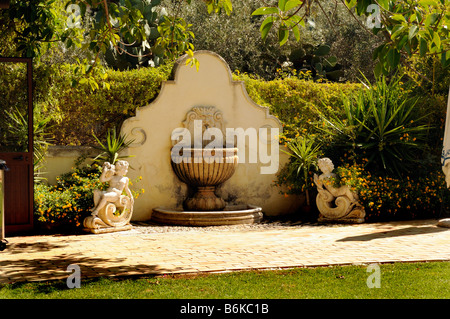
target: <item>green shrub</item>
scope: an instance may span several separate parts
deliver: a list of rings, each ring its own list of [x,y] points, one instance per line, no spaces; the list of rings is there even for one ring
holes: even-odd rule
[[[146,106],[158,95],[162,81],[168,79],[171,68],[169,64],[158,68],[143,68],[135,70],[121,71],[107,70],[106,75],[101,72],[95,74],[96,81],[100,84],[99,89],[92,91],[89,83],[80,82],[77,86],[72,87],[72,76],[75,65],[54,65],[50,67],[42,67],[37,68],[35,77],[37,85],[36,102],[36,107],[41,112],[52,119],[53,128],[51,132],[57,145],[91,145],[97,143],[91,134],[94,134],[101,139],[105,136],[109,128],[119,127],[125,119],[135,115],[136,108]],[[109,89],[100,85],[104,82],[109,84]]]
[[[314,140],[316,139],[306,136],[302,136],[288,142],[287,145],[288,150],[286,153],[290,155],[290,162],[285,166],[277,177],[277,185],[288,185],[288,193],[298,194],[300,193],[304,193],[306,197],[306,205],[310,207],[310,189],[314,188],[314,183],[312,181],[312,175],[317,169],[317,161],[321,153],[321,145]]]
[[[404,90],[400,83],[402,77],[394,77],[387,81],[385,77],[381,77],[374,85],[368,84],[368,89],[359,92],[351,97],[342,93],[343,108],[341,117],[325,114],[321,116],[323,133],[330,136],[334,136],[333,144],[331,151],[335,154],[339,152],[342,154],[347,152],[360,160],[364,158],[368,159],[366,166],[374,172],[384,173],[391,176],[409,172],[422,158],[427,145],[426,137],[431,126],[427,125],[427,118],[430,114],[426,114],[418,107],[417,99],[412,99]]]
[[[126,71],[116,71],[108,69],[105,76],[101,71],[94,75],[100,88],[92,92],[90,84],[81,82],[76,86],[72,88],[72,76],[75,65],[64,64],[48,66],[42,65],[35,68],[34,77],[36,83],[35,98],[35,111],[46,118],[51,118],[49,131],[52,135],[55,145],[92,145],[96,144],[93,134],[102,139],[106,136],[108,129],[120,126],[125,119],[135,115],[136,108],[147,105],[156,98],[159,93],[162,81],[167,80],[170,76],[172,65],[166,65],[156,68],[144,68]],[[318,83],[308,80],[306,75],[293,77],[282,76],[274,81],[267,81],[245,74],[233,74],[234,79],[244,81],[250,97],[258,104],[268,107],[273,115],[277,116],[282,122],[284,126],[283,136],[288,140],[303,132],[311,131],[310,122],[317,120],[316,107],[326,113],[339,113],[342,106],[340,95],[341,91],[347,94],[360,88],[361,84],[345,83]],[[109,90],[101,84],[105,82],[109,84]]]
[[[362,84],[350,83],[318,83],[308,79],[307,75],[299,73],[297,76],[283,77],[270,81],[265,81],[253,76],[246,74],[235,74],[233,79],[242,81],[245,83],[248,94],[257,104],[268,107],[271,113],[280,119],[283,125],[283,133],[281,137],[281,142],[287,142],[301,135],[318,133],[312,124],[316,122],[320,119],[320,114],[327,116],[339,116],[342,112],[342,104],[341,93],[348,95],[362,88]],[[320,113],[316,112],[320,109]]]

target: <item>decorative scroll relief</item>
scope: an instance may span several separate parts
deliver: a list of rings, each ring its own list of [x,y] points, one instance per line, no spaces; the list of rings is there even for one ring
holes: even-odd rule
[[[334,187],[331,180],[336,176],[332,171],[334,170],[334,166],[332,162],[329,158],[323,158],[318,161],[319,168],[324,173],[320,175],[314,174],[314,181],[317,187],[318,193],[316,200],[317,207],[320,213],[319,217],[319,221],[328,222],[360,223],[364,222],[365,213],[364,209],[359,202],[359,198],[357,194],[352,192],[347,185],[339,187]]]
[[[144,129],[140,127],[134,127],[131,131],[131,136],[140,136],[140,139],[136,140],[131,144],[128,146],[133,147],[143,146],[147,139],[147,135]]]
[[[221,147],[223,145],[226,130],[223,118],[223,113],[214,106],[197,106],[192,108],[187,112],[185,120],[182,122],[183,128],[176,128],[173,132],[176,136],[185,135],[182,130],[187,130],[190,137],[190,145],[196,147],[204,147],[213,140],[220,139],[215,143],[219,143]],[[175,142],[179,142],[172,139],[172,147]]]

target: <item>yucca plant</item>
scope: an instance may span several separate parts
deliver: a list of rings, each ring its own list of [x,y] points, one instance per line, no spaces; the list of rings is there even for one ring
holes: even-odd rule
[[[312,186],[310,180],[311,180],[310,175],[313,170],[317,169],[317,161],[321,153],[320,145],[316,143],[315,139],[300,136],[286,144],[290,152],[284,152],[291,156],[289,166],[289,170],[288,175],[292,176],[293,175],[301,181],[306,198],[306,205],[310,207],[310,201],[309,190]]]
[[[127,135],[117,135],[115,128],[109,129],[108,130],[106,139],[106,143],[102,143],[98,137],[94,133],[93,136],[99,145],[93,147],[103,152],[98,155],[92,160],[99,162],[108,162],[114,165],[117,160],[125,158],[132,157],[132,155],[125,156],[121,156],[119,153],[135,141],[133,140],[129,140]]]
[[[358,92],[356,96],[342,96],[344,110],[342,118],[323,118],[324,123],[323,130],[335,136],[334,147],[344,149],[360,159],[365,158],[368,166],[385,173],[399,176],[408,171],[418,160],[418,156],[426,148],[425,137],[430,128],[427,124],[422,124],[423,119],[428,115],[421,115],[417,106],[417,99],[411,99],[402,89],[400,83],[401,77],[394,76],[389,83],[385,77],[380,77],[374,85],[366,84],[367,89]]]
[[[50,133],[46,132],[51,128],[47,126],[51,118],[42,118],[37,114],[35,114],[33,124],[33,156],[34,178],[34,182],[40,182],[44,180],[42,169],[44,166],[44,158],[49,145],[51,144],[52,140]],[[28,120],[16,106],[11,112],[4,110],[7,117],[6,122],[8,129],[9,136],[14,137],[13,141],[14,143],[14,151],[25,151],[28,147]]]

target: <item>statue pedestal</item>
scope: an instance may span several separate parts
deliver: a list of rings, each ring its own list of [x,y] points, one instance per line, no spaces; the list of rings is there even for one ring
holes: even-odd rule
[[[447,218],[439,220],[437,225],[441,227],[445,227],[450,228],[450,218]]]
[[[132,229],[132,225],[130,224],[128,225],[116,227],[108,227],[90,228],[84,228],[84,231],[89,232],[96,234],[108,233],[115,232],[131,230]]]
[[[359,209],[360,208],[355,208],[349,213],[343,217],[339,218],[333,218],[327,217],[321,214],[319,215],[318,222],[323,223],[342,223],[355,224],[364,223],[365,219],[365,213],[363,208]]]
[[[104,207],[100,210],[97,216],[90,216],[84,219],[83,225],[86,232],[96,233],[105,233],[121,231],[128,230],[132,229],[132,225],[129,223],[131,218],[132,212],[129,205],[125,203],[130,200],[128,197],[122,195],[118,203],[110,203]]]

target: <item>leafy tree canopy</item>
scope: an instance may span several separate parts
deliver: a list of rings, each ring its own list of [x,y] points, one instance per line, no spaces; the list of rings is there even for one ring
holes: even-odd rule
[[[55,0],[11,0],[10,7],[6,10],[0,10],[0,26],[3,43],[9,43],[0,49],[0,55],[7,56],[22,56],[39,58],[54,45],[64,43],[64,50],[76,47],[82,51],[92,53],[92,58],[78,61],[80,67],[76,69],[79,79],[89,80],[89,75],[98,63],[100,54],[112,53],[117,56],[127,56],[141,59],[147,56],[154,64],[165,58],[173,59],[182,54],[187,54],[191,57],[187,62],[198,67],[198,63],[193,56],[194,47],[191,40],[195,37],[189,29],[190,25],[183,19],[176,16],[169,16],[160,5],[161,0],[71,0],[67,1]],[[232,11],[231,0],[203,0],[209,12],[217,12],[224,11],[228,14]],[[190,4],[192,0],[177,0],[181,3],[185,1]],[[99,86],[91,79],[93,88]]]
[[[53,45],[62,43],[68,49],[75,47],[84,52],[91,52],[91,57],[78,62],[80,67],[76,69],[79,76],[89,75],[98,63],[100,54],[136,58],[138,63],[147,62],[157,64],[163,59],[173,59],[182,54],[191,55],[187,62],[198,67],[198,63],[193,56],[194,47],[192,40],[195,36],[187,22],[176,13],[170,15],[160,6],[161,0],[11,0],[10,9],[0,11],[0,39],[5,45],[0,50],[0,55],[40,57]],[[442,67],[447,69],[450,65],[450,1],[446,0],[332,0],[336,6],[344,6],[363,28],[376,35],[382,34],[385,40],[373,53],[373,57],[377,62],[375,74],[386,74],[402,65],[414,70],[414,65],[409,62],[411,57],[426,58],[431,57],[439,59]],[[300,29],[314,22],[310,18],[312,11],[322,11],[325,16],[331,16],[324,8],[325,0],[266,0],[264,6],[255,10],[252,15],[265,17],[260,27],[261,36],[264,40],[272,29],[277,32],[279,44],[284,45],[292,34],[299,41],[301,37]],[[232,0],[202,0],[207,7],[209,14],[213,12],[230,14],[232,10]],[[192,0],[172,0],[176,3],[186,3],[191,4]],[[365,24],[361,17],[366,17]]]
[[[450,39],[449,35],[450,13],[450,1],[446,0],[333,0],[336,5],[345,5],[348,10],[354,17],[361,16],[367,16],[366,24],[360,23],[361,27],[366,29],[374,34],[384,34],[385,41],[373,53],[373,58],[378,62],[375,69],[376,74],[387,74],[402,64],[410,68],[415,67],[408,64],[408,59],[414,56],[424,57],[437,56],[440,60],[444,68],[450,67]],[[266,37],[271,29],[275,29],[278,33],[279,45],[287,43],[290,32],[300,41],[300,27],[304,27],[308,21],[312,8],[319,8],[326,16],[330,15],[323,9],[324,0],[279,0],[270,2],[265,6],[257,9],[251,14],[266,16],[261,25],[260,29],[262,38]]]

